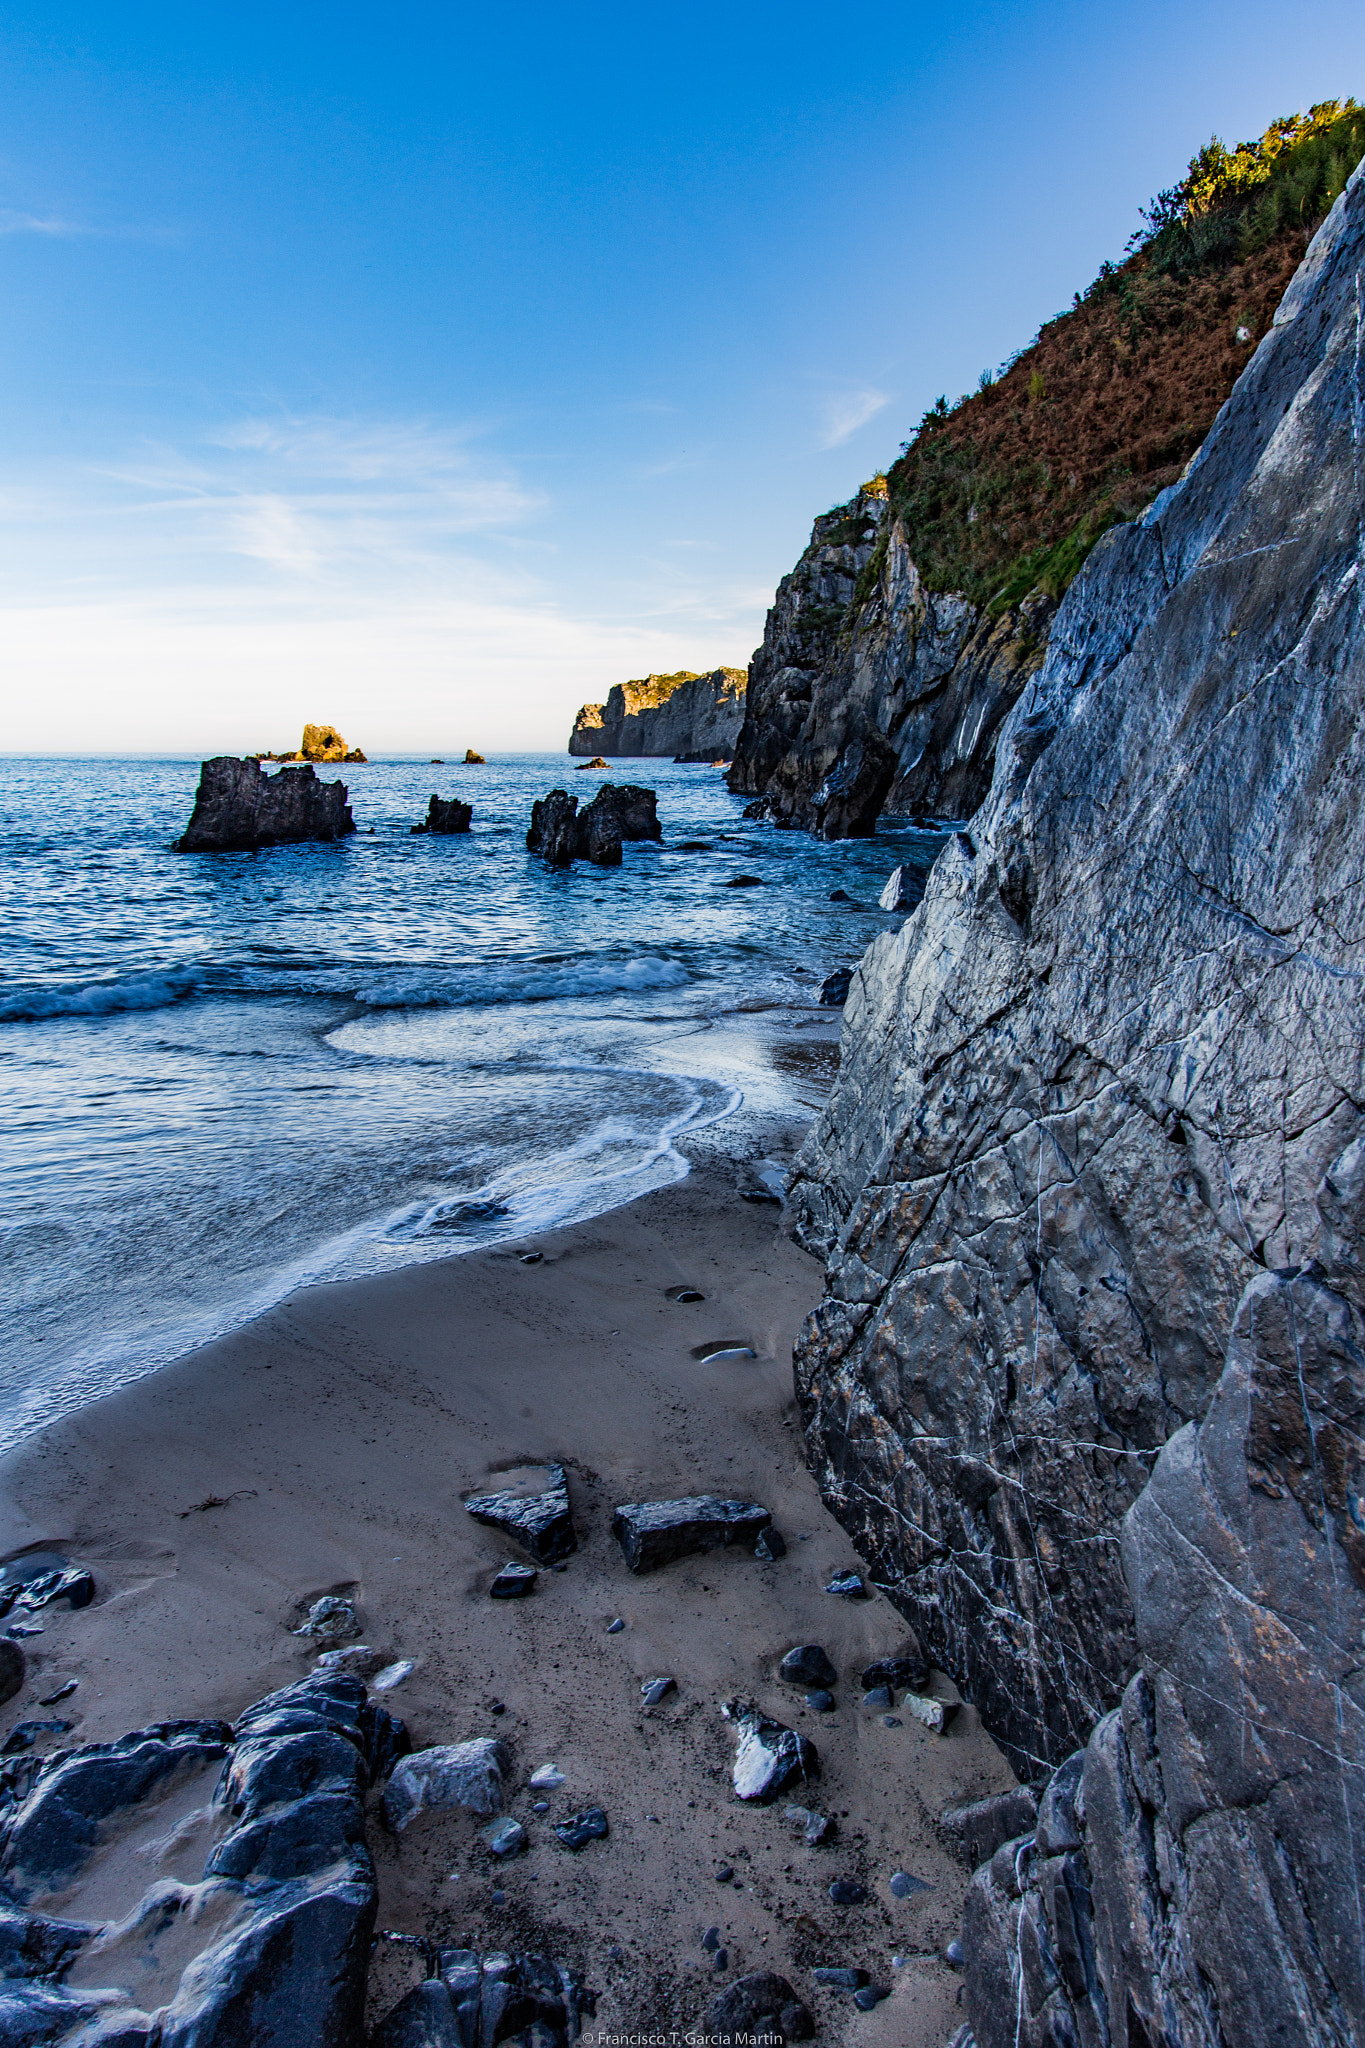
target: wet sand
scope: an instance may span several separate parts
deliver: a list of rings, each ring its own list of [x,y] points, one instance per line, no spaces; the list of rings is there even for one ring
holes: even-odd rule
[[[288,1632],[309,1600],[336,1590],[355,1598],[366,1644],[416,1667],[385,1699],[421,1746],[495,1732],[513,1747],[516,1815],[529,1827],[530,1852],[494,1870],[468,1815],[423,1816],[395,1841],[373,1825],[382,1928],[491,1947],[532,1946],[579,1961],[599,1995],[597,2028],[693,2023],[725,1979],[756,1967],[780,1969],[816,2015],[821,2040],[867,2048],[942,2048],[962,2018],[942,1949],[957,1931],[965,1875],[936,1840],[941,1808],[1013,1782],[969,1707],[942,1738],[860,1706],[859,1668],[906,1645],[906,1629],[883,1597],[852,1603],[822,1591],[833,1571],[858,1564],[804,1466],[791,1380],[791,1341],[819,1292],[819,1269],[781,1234],[776,1210],[740,1200],[734,1171],[714,1160],[638,1204],[531,1242],[537,1265],[498,1250],[299,1294],[232,1336],[48,1429],[0,1466],[0,1550],[55,1546],[92,1568],[99,1592],[88,1610],[45,1609],[23,1692],[0,1710],[0,1732],[46,1711],[75,1721],[67,1742],[103,1740],[158,1719],[236,1713],[309,1669],[317,1650]],[[616,1502],[701,1492],[758,1500],[791,1546],[777,1564],[727,1550],[632,1578],[608,1529]],[[516,1547],[463,1512],[462,1498],[511,1465],[550,1457],[567,1465],[580,1550],[522,1601],[490,1601],[490,1580]],[[734,1738],[718,1704],[740,1693],[816,1741],[823,1775],[800,1799],[839,1821],[834,1843],[809,1849],[782,1811],[741,1805],[729,1786]],[[774,1675],[778,1657],[795,1642],[821,1642],[841,1672],[835,1713],[819,1716]],[[810,1978],[817,1963],[860,1964],[894,1994],[870,2014]],[[381,1944],[371,1974],[373,2019],[423,1972],[410,1950]],[[553,1820],[591,1803],[608,1811],[611,1836],[573,1856],[549,1832]],[[551,1760],[567,1779],[538,1816],[526,1779]],[[693,1348],[719,1338],[751,1344],[758,1356],[698,1363]],[[867,1885],[866,1906],[834,1907],[827,1886],[842,1875]],[[642,1707],[641,1681],[667,1673],[678,1687],[662,1705]],[[730,1966],[718,1977],[700,1936],[719,1926]],[[886,1882],[899,1869],[929,1887],[899,1901]],[[55,1710],[36,1706],[71,1678],[79,1688]],[[703,1303],[668,1302],[676,1285],[700,1288]]]

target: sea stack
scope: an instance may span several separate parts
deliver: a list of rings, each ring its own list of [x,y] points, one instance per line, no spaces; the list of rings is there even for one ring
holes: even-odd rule
[[[247,851],[278,844],[335,841],[356,832],[344,783],[321,783],[310,764],[266,776],[257,760],[224,756],[204,761],[191,821],[176,846],[179,851]]]
[[[748,672],[742,669],[720,668],[704,674],[686,671],[652,675],[613,687],[604,704],[585,704],[579,711],[569,742],[570,756],[659,757],[708,762],[732,754],[744,719]]]

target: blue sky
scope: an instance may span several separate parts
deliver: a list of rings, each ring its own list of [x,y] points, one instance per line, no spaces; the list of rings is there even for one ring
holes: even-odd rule
[[[747,661],[777,580],[795,561],[814,517],[886,462],[933,398],[970,388],[1121,251],[1144,203],[1213,131],[1240,140],[1280,113],[1365,88],[1365,9],[1336,0],[1292,12],[1254,0],[1126,8],[1071,4],[661,9],[512,7],[80,6],[11,9],[0,29],[0,570],[7,749],[223,751],[294,743],[304,717],[329,718],[371,751],[562,746],[578,703],[643,670]]]

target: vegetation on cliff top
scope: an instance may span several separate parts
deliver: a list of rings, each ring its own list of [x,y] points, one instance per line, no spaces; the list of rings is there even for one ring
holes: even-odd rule
[[[940,398],[886,475],[890,501],[928,588],[959,591],[997,614],[1038,586],[1059,597],[1106,528],[1137,515],[1162,488],[1179,478],[1265,331],[1304,249],[1365,151],[1365,110],[1349,99],[1276,121],[1259,140],[1228,149],[1215,138],[1196,155],[1180,183],[1153,200],[1122,264],[1111,265],[998,374],[983,373],[978,391],[950,406]],[[885,537],[859,581],[854,607],[874,589]]]

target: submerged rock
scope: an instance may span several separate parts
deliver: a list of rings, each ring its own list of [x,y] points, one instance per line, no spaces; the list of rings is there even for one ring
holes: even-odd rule
[[[176,844],[179,851],[246,851],[279,844],[338,840],[356,831],[343,782],[320,783],[311,766],[287,768],[267,777],[257,760],[218,757],[204,762],[190,824]]]
[[[492,1494],[472,1496],[465,1501],[466,1511],[478,1522],[500,1529],[522,1545],[538,1564],[549,1565],[576,1552],[577,1544],[565,1471],[561,1464],[552,1462],[542,1465],[521,1467],[504,1475],[510,1483]]]
[[[483,1817],[501,1813],[510,1765],[509,1751],[499,1739],[480,1737],[452,1745],[430,1747],[411,1754],[395,1767],[384,1793],[383,1810],[385,1822],[393,1832],[401,1832],[420,1812],[457,1806]]]
[[[457,799],[446,800],[433,793],[430,798],[427,819],[411,828],[411,834],[453,835],[468,833],[472,818],[472,806]]]
[[[623,1504],[614,1511],[612,1531],[632,1572],[641,1574],[685,1555],[753,1541],[770,1524],[770,1511],[757,1504],[704,1495],[665,1502]]]

